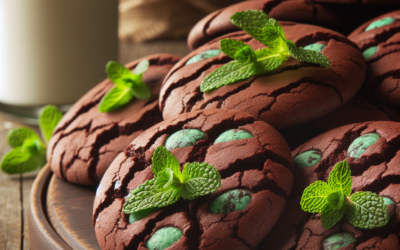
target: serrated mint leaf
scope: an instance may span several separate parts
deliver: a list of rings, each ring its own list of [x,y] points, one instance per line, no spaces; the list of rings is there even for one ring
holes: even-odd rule
[[[352,181],[350,166],[348,164],[346,160],[343,161],[338,163],[337,163],[332,171],[330,172],[328,182],[329,187],[333,190],[340,190],[344,195],[346,197],[350,196],[351,193]]]
[[[150,62],[146,59],[142,60],[135,68],[132,72],[134,75],[139,75],[144,73],[148,68],[150,64]]]
[[[378,228],[383,226],[387,224],[390,218],[388,210],[384,202],[384,198],[377,194],[370,192],[356,192],[350,197],[348,205],[348,210],[346,216],[348,221],[355,227],[363,229],[369,229]]]
[[[131,88],[127,87],[119,86],[115,85],[106,95],[104,95],[100,102],[99,107],[99,111],[103,113],[104,112],[110,112],[118,109],[130,102],[133,98],[133,94]]]
[[[50,105],[46,105],[48,106],[43,107],[40,112],[39,115],[39,124],[41,132],[46,142],[47,143],[48,143],[52,135],[55,128],[63,116],[62,112],[60,112],[56,106]]]
[[[203,80],[199,89],[203,92],[209,91],[238,81],[247,79],[255,75],[260,74],[264,71],[260,64],[254,62],[249,64],[244,63],[240,63],[236,61],[231,61],[207,75]]]
[[[299,61],[311,63],[318,64],[328,69],[330,69],[330,62],[328,58],[324,55],[315,51],[311,50],[306,50],[302,48],[303,47],[298,48],[292,45],[289,45],[289,50],[292,56]]]
[[[268,49],[260,49],[256,51],[255,52],[258,64],[263,68],[265,72],[273,71],[274,70],[281,66],[283,62],[287,60],[286,57],[283,56],[279,53],[274,50]]]
[[[143,184],[139,185],[139,187],[132,191],[129,196],[123,207],[124,213],[128,214],[136,212],[150,208],[159,208],[167,206],[176,202],[180,199],[181,195],[181,189],[176,189],[170,186],[169,188],[161,190],[157,190],[155,186],[156,180],[152,179],[153,180],[147,181]]]
[[[282,51],[281,55],[282,54],[286,54],[287,50],[286,45],[286,39],[283,30],[281,26],[275,19],[271,18],[270,18],[267,23],[265,27],[263,28],[263,32],[268,39],[267,40],[265,45],[272,49],[277,49]]]
[[[156,183],[155,184],[157,190],[162,190],[166,189],[172,185],[174,178],[174,172],[170,169],[165,169],[158,173],[157,178],[155,178]]]
[[[248,45],[244,44],[243,42],[238,40],[232,39],[226,38],[228,39],[222,39],[220,42],[220,48],[223,53],[227,55],[233,59],[235,59],[235,57],[236,53]]]
[[[270,18],[266,13],[262,11],[252,10],[247,10],[249,11],[238,12],[231,16],[230,21],[236,26],[242,29],[252,36],[256,40],[265,45],[269,44],[268,43],[269,37],[266,36],[263,31],[264,26],[265,26]]]
[[[106,65],[106,72],[107,76],[114,84],[118,86],[125,87],[127,86],[126,80],[130,78],[132,74],[130,70],[126,68],[122,65],[117,62],[113,61],[109,61]]]
[[[324,227],[327,230],[334,226],[334,225],[342,219],[346,212],[346,206],[343,206],[343,207],[339,209],[335,209],[329,206],[327,206],[322,210],[321,215],[321,220]]]
[[[322,181],[316,181],[308,186],[304,191],[300,202],[302,210],[306,211],[307,212],[314,213],[321,212],[325,207],[328,203],[328,202],[327,198],[330,192],[330,190],[328,184]]]
[[[211,166],[206,163],[193,162],[193,163],[185,165],[182,173],[184,184],[182,191],[182,198],[188,200],[192,200],[197,197],[206,195],[216,191],[221,185],[221,177],[217,169]]]
[[[19,128],[10,129],[7,134],[7,140],[10,146],[14,148],[17,147],[22,146],[25,140],[28,139],[39,139],[39,137],[36,133],[36,132],[29,128],[25,127],[17,127]]]
[[[335,191],[330,193],[327,198],[328,201],[328,205],[333,209],[338,209],[342,208],[342,207],[344,203],[345,197],[342,191],[340,189],[339,191]]]
[[[152,157],[152,170],[154,174],[154,177],[157,178],[159,173],[164,170],[167,169],[171,169],[177,176],[181,175],[179,162],[166,148],[162,146],[158,146],[155,150]]]
[[[44,153],[40,154],[32,155],[28,152],[22,150],[22,147],[16,147],[6,154],[3,158],[1,164],[1,168],[5,173],[10,174],[14,174],[30,172],[40,167],[44,166],[46,162],[46,158]]]

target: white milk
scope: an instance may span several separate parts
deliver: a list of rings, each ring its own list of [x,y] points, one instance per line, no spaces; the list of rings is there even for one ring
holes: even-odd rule
[[[117,36],[118,14],[118,0],[0,0],[0,103],[17,106],[28,106],[52,104],[58,105],[73,103],[91,88],[106,77],[104,72],[107,61],[118,59],[118,40]]]

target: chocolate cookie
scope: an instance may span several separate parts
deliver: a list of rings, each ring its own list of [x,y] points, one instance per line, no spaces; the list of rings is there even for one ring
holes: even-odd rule
[[[292,183],[292,161],[289,148],[284,140],[277,131],[267,124],[245,113],[212,109],[183,114],[171,120],[162,122],[147,130],[133,141],[125,151],[116,158],[102,179],[95,198],[93,220],[97,239],[102,249],[161,249],[172,244],[169,249],[254,249],[268,233],[278,219],[286,204],[286,199],[290,194]],[[182,199],[176,203],[155,211],[150,211],[141,215],[127,215],[122,211],[122,207],[129,192],[153,177],[151,157],[154,151],[160,145],[164,145],[179,161],[182,167],[185,162],[205,162],[218,169],[222,179],[220,188],[214,193],[188,201]]]
[[[371,6],[377,6],[396,7],[400,6],[400,5],[399,1],[393,0],[312,0],[313,2],[327,4],[338,4],[342,5],[342,9],[346,7],[346,5],[352,5]]]
[[[181,57],[168,54],[157,54],[142,58],[127,64],[128,69],[134,69],[139,62],[147,58],[150,62],[150,66],[143,74],[143,81],[150,86],[152,93],[151,100],[135,100],[119,110],[108,113],[100,113],[97,108],[102,97],[115,85],[109,80],[104,80],[85,95],[67,112],[56,128],[48,146],[47,159],[53,172],[59,177],[70,182],[86,185],[92,185],[97,184],[110,164],[119,153],[123,151],[130,142],[146,129],[162,120],[161,114],[158,107],[158,96],[162,81],[168,72]]]
[[[375,103],[360,95],[356,95],[347,103],[338,109],[321,118],[315,120],[292,128],[280,131],[280,132],[287,142],[290,148],[294,149],[309,140],[325,132],[335,128],[349,124],[370,121],[394,121],[399,122],[400,120],[399,114],[393,110],[382,105]]]
[[[204,93],[200,92],[200,84],[206,75],[231,60],[229,57],[218,51],[220,44],[218,39],[229,38],[240,40],[256,49],[265,47],[243,31],[232,33],[206,44],[191,53],[176,64],[164,81],[160,94],[160,106],[164,119],[169,119],[181,113],[210,108],[232,109],[246,112],[263,120],[278,129],[289,128],[321,117],[340,107],[352,98],[360,88],[364,80],[365,72],[365,62],[361,53],[355,45],[343,36],[333,31],[320,27],[309,25],[286,22],[280,22],[287,38],[293,41],[298,46],[319,51],[329,58],[331,65],[331,69],[323,68],[314,64],[302,63],[294,59],[287,60],[280,68],[267,74],[254,76],[246,80],[224,86],[216,90]]]
[[[289,21],[319,25],[340,31],[347,31],[349,25],[345,21],[345,17],[341,15],[339,11],[334,10],[323,5],[314,3],[306,0],[294,0],[290,1],[276,0],[253,0],[235,4],[212,13],[208,15],[198,22],[192,29],[188,37],[188,47],[193,50],[214,39],[231,32],[240,30],[230,22],[230,18],[235,12],[250,10],[262,10],[268,14],[271,17],[279,21]]]
[[[270,249],[377,249],[398,249],[400,236],[400,219],[399,215],[400,193],[400,173],[399,169],[400,155],[400,123],[388,121],[381,122],[370,122],[353,124],[334,129],[310,140],[292,152],[295,164],[295,180],[292,195],[283,215],[275,227],[261,245]],[[323,227],[320,214],[313,214],[302,211],[300,205],[300,198],[304,189],[310,184],[318,180],[327,181],[330,172],[336,164],[345,159],[349,163],[353,177],[352,192],[365,191],[370,191],[383,196],[389,211],[390,217],[389,223],[382,227],[373,229],[361,229],[353,227],[345,218],[327,231]]]
[[[398,89],[400,69],[399,61],[400,51],[400,11],[395,11],[390,13],[380,16],[362,25],[349,35],[348,38],[356,43],[362,51],[367,63],[366,89],[368,95],[380,102],[396,108],[400,108],[400,90]]]

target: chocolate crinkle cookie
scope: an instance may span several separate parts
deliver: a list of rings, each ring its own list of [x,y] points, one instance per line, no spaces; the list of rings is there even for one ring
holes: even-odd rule
[[[388,121],[370,122],[353,124],[340,127],[327,132],[316,137],[297,148],[292,153],[295,165],[295,180],[292,194],[284,213],[275,227],[260,246],[270,249],[320,249],[324,250],[341,249],[357,249],[361,250],[372,249],[399,249],[400,241],[400,218],[399,214],[400,194],[400,173],[399,169],[400,157],[400,123]],[[372,229],[361,229],[355,227],[347,221],[346,217],[342,218],[337,224],[327,230],[322,225],[320,212],[315,214],[304,212],[300,205],[301,195],[306,187],[317,180],[327,182],[329,174],[335,165],[345,159],[350,166],[352,178],[352,193],[362,191],[370,191],[382,196],[390,218],[388,223],[384,226]]]
[[[246,1],[239,3],[230,6],[214,12],[208,15],[198,22],[192,29],[188,37],[188,47],[193,50],[210,41],[223,35],[239,30],[239,28],[233,25],[229,20],[233,14],[240,11],[253,10],[261,10],[265,12],[271,17],[279,21],[289,21],[319,25],[340,31],[347,30],[349,25],[339,11],[333,9],[323,5],[314,3],[312,1],[302,0],[293,0],[289,1],[275,0],[255,0],[251,1]]]
[[[365,61],[361,53],[355,44],[339,33],[317,26],[284,22],[279,22],[282,26],[286,38],[292,41],[299,47],[320,52],[330,60],[330,70],[315,64],[300,62],[294,59],[289,59],[274,71],[256,76],[203,93],[200,89],[201,82],[207,75],[232,60],[228,56],[220,52],[220,40],[226,38],[239,40],[250,46],[255,50],[266,47],[243,31],[234,32],[210,42],[194,51],[177,63],[166,78],[163,84],[160,94],[160,106],[164,119],[170,119],[179,114],[202,109],[216,108],[243,111],[261,119],[277,129],[284,129],[299,125],[321,117],[333,111],[348,102],[357,92],[361,88],[366,72]]]
[[[292,172],[293,164],[288,146],[278,132],[269,125],[245,113],[212,109],[183,114],[153,126],[138,137],[114,160],[104,176],[97,191],[94,205],[93,218],[97,240],[102,249],[165,249],[195,249],[232,249],[254,249],[269,232],[281,215],[291,191],[293,177]],[[180,200],[176,203],[141,214],[125,214],[123,208],[127,195],[145,181],[153,178],[152,165],[153,152],[160,145],[164,146],[178,159],[182,169],[186,162],[205,162],[217,169],[221,176],[221,186],[216,192],[190,200]]]
[[[356,95],[347,103],[338,109],[321,118],[312,121],[289,129],[279,131],[286,141],[291,149],[294,149],[309,140],[323,133],[335,128],[350,124],[371,121],[393,121],[400,122],[400,116],[396,111],[385,106],[374,102],[361,95]]]
[[[148,128],[161,121],[162,117],[158,107],[158,96],[162,81],[172,67],[181,57],[168,54],[156,54],[139,59],[126,65],[130,70],[134,70],[137,64],[145,59],[149,60],[150,66],[143,74],[143,82],[150,87],[152,94],[151,98],[147,100],[134,100],[124,107],[116,111],[105,113],[99,113],[99,104],[104,95],[115,85],[108,79],[103,81],[91,90],[76,103],[72,107],[65,115],[56,128],[50,141],[47,152],[47,159],[53,172],[60,178],[73,183],[88,185],[93,185],[98,183],[108,167],[117,155],[124,150],[129,143],[141,133]]]
[[[377,17],[363,24],[349,35],[348,38],[357,44],[363,53],[367,63],[366,89],[367,95],[382,103],[395,108],[400,108],[400,91],[399,87],[400,67],[399,61],[400,53],[400,11],[396,11]]]

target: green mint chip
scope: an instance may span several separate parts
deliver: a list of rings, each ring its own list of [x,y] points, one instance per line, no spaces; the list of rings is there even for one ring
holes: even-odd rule
[[[14,174],[30,172],[36,169],[45,165],[46,161],[45,152],[34,154],[34,155],[20,147],[16,147],[6,154],[2,160],[1,164],[1,168],[5,173],[10,174]]]
[[[32,129],[25,127],[17,127],[19,128],[10,129],[7,134],[7,140],[10,146],[14,148],[17,147],[22,146],[25,140],[28,139],[39,139],[39,137]]]
[[[330,189],[327,183],[326,183],[322,181],[316,181],[310,185],[305,189],[301,198],[301,207],[304,211],[312,213],[322,212],[328,203],[328,196],[330,193]]]
[[[112,88],[102,99],[99,106],[99,111],[103,113],[104,112],[110,112],[118,109],[122,107],[128,103],[133,99],[133,94],[131,88],[127,87],[121,87],[117,85]]]
[[[387,224],[390,218],[388,210],[386,206],[383,198],[377,194],[370,192],[356,192],[350,197],[350,201],[348,205],[347,220],[354,226],[358,228],[365,229],[369,229],[378,228],[383,226]]]
[[[63,116],[62,112],[60,112],[56,106],[50,105],[46,105],[48,106],[43,107],[40,112],[39,115],[39,124],[41,131],[42,134],[45,139],[46,142],[48,143],[52,135],[54,130],[59,122],[62,118]]]
[[[347,197],[351,195],[352,180],[350,167],[347,162],[348,161],[342,161],[335,165],[334,169],[330,172],[328,182],[329,187],[333,190],[337,191],[341,191],[344,196]]]
[[[203,163],[194,162],[190,164],[188,162],[184,167],[182,174],[183,180],[185,184],[182,191],[182,198],[188,200],[192,200],[200,196],[203,196],[214,192],[220,187],[221,183],[221,177],[217,169],[203,162]]]

